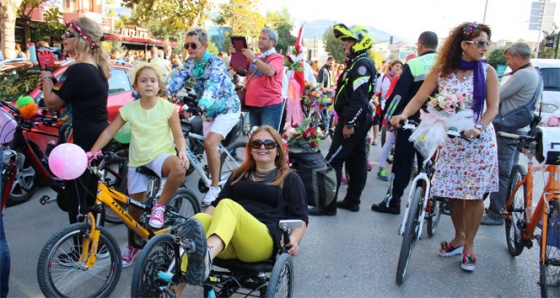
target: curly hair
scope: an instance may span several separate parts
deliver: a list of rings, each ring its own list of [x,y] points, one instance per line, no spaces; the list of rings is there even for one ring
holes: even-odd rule
[[[483,32],[487,33],[489,41],[491,38],[491,30],[489,26],[484,24],[479,24],[467,22],[464,22],[451,30],[449,35],[440,49],[438,55],[434,68],[436,70],[444,75],[448,75],[458,69],[463,50],[461,46],[461,42],[471,40],[479,36]]]
[[[89,18],[84,17],[80,17],[72,20],[75,24],[81,28],[85,34],[87,34],[95,45],[93,48],[90,43],[86,39],[80,38],[74,38],[74,47],[76,50],[76,61],[83,60],[84,55],[91,54],[94,58],[106,81],[110,78],[112,66],[110,62],[110,55],[103,49],[101,45],[103,38],[103,33],[99,25]]]
[[[291,170],[286,164],[286,156],[281,136],[275,129],[268,125],[264,125],[257,128],[250,137],[245,148],[245,160],[242,165],[241,165],[233,171],[232,176],[236,177],[231,183],[232,186],[238,182],[250,172],[256,170],[256,163],[251,153],[251,143],[256,133],[263,132],[268,132],[273,138],[277,144],[277,150],[278,154],[275,159],[275,164],[278,171],[276,178],[268,185],[283,187],[284,180]]]

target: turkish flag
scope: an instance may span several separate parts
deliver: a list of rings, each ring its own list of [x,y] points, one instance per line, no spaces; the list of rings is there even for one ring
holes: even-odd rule
[[[294,78],[300,86],[300,95],[302,94],[305,88],[305,79],[303,70],[304,66],[303,63],[305,63],[305,56],[304,58],[302,53],[303,39],[303,25],[302,25],[299,30],[295,45],[295,48],[298,54],[298,56],[301,56],[300,65],[301,71],[295,70],[294,73]]]

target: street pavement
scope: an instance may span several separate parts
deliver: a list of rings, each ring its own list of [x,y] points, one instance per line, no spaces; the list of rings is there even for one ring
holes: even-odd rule
[[[453,230],[450,218],[443,215],[436,236],[429,238],[424,228],[422,239],[416,243],[403,285],[399,287],[395,282],[397,264],[402,238],[397,233],[403,215],[394,215],[375,213],[370,210],[371,204],[381,201],[389,184],[376,179],[375,173],[381,148],[378,144],[373,148],[369,159],[374,163],[374,170],[368,174],[368,181],[362,196],[361,210],[356,213],[340,209],[335,217],[311,217],[308,230],[301,244],[301,253],[294,258],[295,279],[294,288],[294,297],[536,297],[540,295],[538,283],[538,243],[531,249],[525,249],[521,255],[515,258],[509,256],[505,239],[505,230],[503,226],[481,226],[475,241],[475,253],[478,259],[476,270],[470,274],[460,269],[460,256],[443,258],[436,255],[440,241],[453,239]],[[45,193],[54,193],[46,188],[41,190],[28,202],[18,206],[10,207],[4,210],[4,223],[11,254],[10,297],[42,297],[36,277],[37,260],[43,246],[54,233],[68,224],[67,215],[58,208],[56,204],[40,205],[39,198]],[[129,297],[133,267],[123,269],[119,284],[110,297]],[[121,251],[127,245],[125,226],[107,224],[107,228],[121,244]],[[201,287],[189,287],[182,297],[202,297]],[[194,192],[199,194],[196,188],[197,174],[193,173],[189,178]],[[325,156],[331,141],[327,139],[320,146]],[[346,186],[342,185],[339,200],[346,194]],[[403,198],[402,211],[407,200]]]

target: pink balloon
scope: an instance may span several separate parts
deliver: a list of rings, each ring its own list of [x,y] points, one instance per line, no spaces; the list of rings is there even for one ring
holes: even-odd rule
[[[59,178],[65,180],[70,180],[75,179],[82,175],[86,169],[87,165],[87,157],[85,151],[80,147],[74,144],[68,143],[57,145],[50,153],[48,161],[49,167],[53,173],[55,175]]]

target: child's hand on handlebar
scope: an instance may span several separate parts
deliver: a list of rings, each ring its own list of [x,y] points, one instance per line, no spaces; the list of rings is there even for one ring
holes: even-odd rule
[[[187,156],[185,152],[179,152],[178,157],[181,162],[181,165],[186,169],[190,168],[189,167],[189,161]]]
[[[101,156],[103,156],[103,154],[101,150],[98,151],[94,153],[88,151],[86,154],[87,160],[88,158],[88,163],[90,163],[94,160]]]
[[[402,124],[402,123],[408,119],[406,116],[402,115],[396,115],[392,117],[390,121],[391,125],[395,127],[395,128],[399,128]]]

